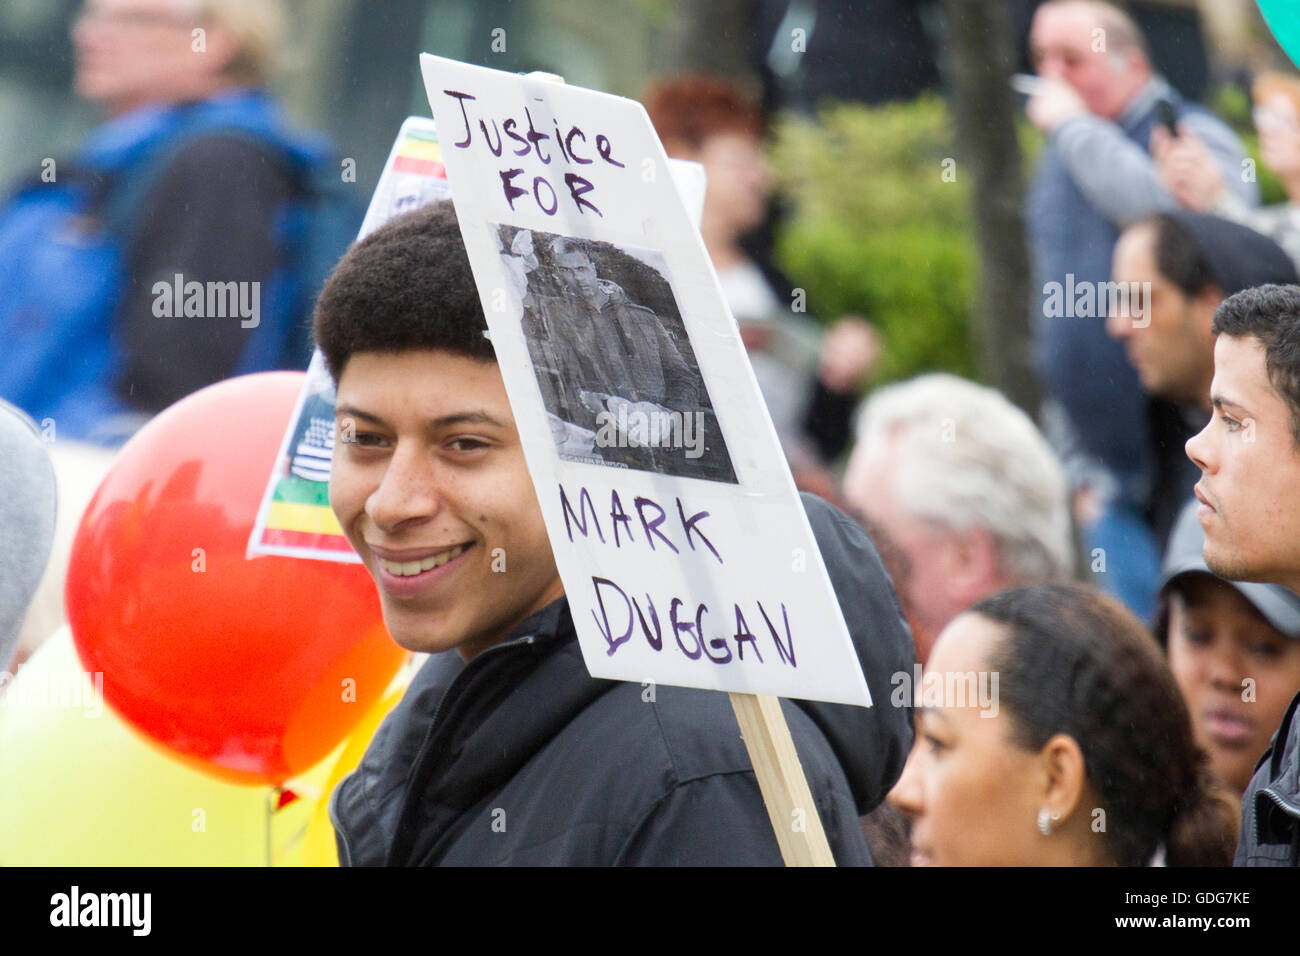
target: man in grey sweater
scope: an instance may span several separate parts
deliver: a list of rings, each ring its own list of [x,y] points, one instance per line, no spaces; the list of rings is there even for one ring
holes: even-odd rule
[[[1035,13],[1029,41],[1042,88],[1027,103],[1028,118],[1048,137],[1026,199],[1025,222],[1034,262],[1035,289],[1031,297],[1036,331],[1036,357],[1045,395],[1045,432],[1065,461],[1086,551],[1104,550],[1109,568],[1096,582],[1114,592],[1142,617],[1153,611],[1160,549],[1146,517],[1153,491],[1157,429],[1152,426],[1168,408],[1151,405],[1119,343],[1108,338],[1104,329],[1113,249],[1121,229],[1152,212],[1177,209],[1177,203],[1161,183],[1154,154],[1167,142],[1157,128],[1163,120],[1196,135],[1204,144],[1243,203],[1257,204],[1256,185],[1240,176],[1245,149],[1227,126],[1199,105],[1184,101],[1153,69],[1141,33],[1128,16],[1110,4],[1080,0],[1048,0]]]

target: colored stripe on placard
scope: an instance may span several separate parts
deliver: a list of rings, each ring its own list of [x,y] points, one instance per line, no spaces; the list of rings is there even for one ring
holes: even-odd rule
[[[440,161],[442,157],[440,146],[437,142],[407,138],[403,143],[398,152],[399,156],[408,157],[415,159],[433,161]]]
[[[392,169],[397,172],[410,173],[444,179],[446,178],[445,167],[441,162],[412,158],[400,155],[394,159]]]
[[[268,512],[266,524],[268,528],[316,534],[342,535],[342,530],[333,511],[328,507],[284,501],[272,501]]]
[[[352,552],[353,550],[346,538],[340,535],[332,535],[303,532],[267,527],[264,531],[261,543],[264,546],[275,546],[301,548],[340,552]]]

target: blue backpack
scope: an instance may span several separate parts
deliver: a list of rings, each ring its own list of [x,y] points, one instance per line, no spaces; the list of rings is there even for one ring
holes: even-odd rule
[[[123,351],[113,324],[125,281],[125,255],[147,196],[174,158],[198,136],[217,135],[242,139],[271,153],[294,185],[292,197],[276,212],[274,229],[280,264],[261,289],[261,318],[232,374],[276,368],[305,368],[311,353],[310,316],[316,294],[359,228],[362,213],[325,141],[289,133],[266,93],[244,91],[193,104],[143,108],[94,132],[71,169],[59,169],[53,183],[35,177],[18,188],[0,211],[0,333],[7,352],[0,364],[0,396],[23,408],[42,424],[51,419],[57,436],[117,444],[140,422],[142,416],[119,399],[114,387],[123,366]]]

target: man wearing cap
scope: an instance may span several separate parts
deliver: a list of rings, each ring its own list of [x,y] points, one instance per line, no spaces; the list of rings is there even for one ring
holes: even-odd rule
[[[1156,464],[1156,483],[1149,520],[1162,541],[1188,498],[1198,474],[1182,450],[1187,438],[1204,427],[1210,412],[1210,386],[1214,371],[1214,337],[1210,329],[1215,309],[1228,296],[1246,288],[1272,283],[1288,284],[1298,282],[1295,264],[1276,242],[1246,227],[1212,215],[1180,211],[1150,215],[1122,231],[1113,256],[1112,279],[1117,289],[1138,294],[1127,299],[1119,295],[1106,322],[1106,331],[1123,345],[1145,391],[1174,405],[1177,416],[1158,416],[1151,422]]]
[[[1164,562],[1156,635],[1167,651],[1169,664],[1188,708],[1197,742],[1208,753],[1212,773],[1236,795],[1245,793],[1255,766],[1300,686],[1300,596],[1280,585],[1228,581],[1212,573],[1203,558],[1204,533],[1197,519],[1195,500],[1183,509],[1174,530]]]

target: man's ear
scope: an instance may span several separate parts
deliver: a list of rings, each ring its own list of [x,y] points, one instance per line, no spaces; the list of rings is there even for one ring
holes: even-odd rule
[[[1126,74],[1141,66],[1144,57],[1135,49],[1131,48],[1126,50],[1113,52],[1107,55],[1107,63],[1113,73]]]
[[[953,532],[952,537],[952,556],[948,572],[952,577],[953,588],[957,593],[968,596],[968,603],[973,603],[993,591],[1001,588],[1000,559],[996,540],[988,528],[974,527],[963,532]]]
[[[193,55],[204,59],[204,72],[213,76],[225,76],[239,54],[239,45],[234,35],[223,27],[210,25],[204,27],[202,49],[196,49],[197,37],[192,38],[191,47]]]
[[[1208,315],[1212,318],[1214,312],[1222,301],[1227,297],[1221,288],[1214,284],[1210,284],[1198,292],[1193,300],[1198,312]]]

